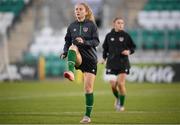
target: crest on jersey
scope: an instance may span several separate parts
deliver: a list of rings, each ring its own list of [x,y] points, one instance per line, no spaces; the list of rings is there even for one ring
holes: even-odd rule
[[[116,40],[112,37],[109,39],[112,41]]]
[[[74,28],[73,31],[76,32],[76,28]]]
[[[83,31],[86,32],[88,31],[88,27],[83,27]]]
[[[92,72],[95,72],[95,69],[92,69]]]
[[[124,41],[124,37],[119,37],[119,41],[122,42]]]
[[[128,71],[128,69],[125,69],[126,74]]]
[[[107,69],[107,73],[110,73],[111,71],[111,69]]]

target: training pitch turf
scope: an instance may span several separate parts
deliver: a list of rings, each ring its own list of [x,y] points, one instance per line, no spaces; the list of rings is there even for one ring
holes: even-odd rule
[[[68,81],[64,80],[47,80],[49,81],[38,82],[38,81],[4,83],[0,83],[0,124],[10,124],[14,123],[19,124],[78,124],[84,113],[85,106],[84,103],[83,84],[72,83]],[[180,83],[168,84],[137,83],[127,83],[127,99],[125,103],[126,107],[126,112],[116,112],[113,106],[114,98],[110,90],[110,86],[106,83],[101,80],[97,80],[95,84],[95,88],[94,92],[95,98],[95,102],[93,111],[92,116],[92,124],[157,124],[162,123],[172,124],[176,124],[180,123]]]

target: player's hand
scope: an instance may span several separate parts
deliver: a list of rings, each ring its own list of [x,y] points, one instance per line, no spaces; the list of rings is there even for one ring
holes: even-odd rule
[[[65,53],[60,54],[60,59],[65,59],[67,56],[67,52],[63,52]]]
[[[126,56],[130,55],[130,51],[128,50],[124,50],[124,52],[123,50],[121,54],[124,55],[128,55]]]
[[[77,37],[78,38],[74,39],[78,41],[78,43],[84,43],[84,41],[81,37]]]
[[[79,37],[76,38],[76,39],[71,42],[75,45],[82,45],[84,42],[83,38]]]

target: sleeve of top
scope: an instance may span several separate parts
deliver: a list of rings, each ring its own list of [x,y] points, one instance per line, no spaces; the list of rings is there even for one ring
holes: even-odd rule
[[[103,50],[103,56],[102,54],[104,60],[105,58],[106,60],[108,53],[108,47],[107,34],[106,36],[104,42],[102,46]]]
[[[65,42],[63,50],[65,52],[67,52],[72,43],[72,39],[70,31],[70,28],[68,26],[67,32],[65,36]]]
[[[91,30],[92,34],[91,38],[93,39],[90,40],[84,40],[84,41],[83,45],[87,47],[95,47],[99,45],[100,41],[99,42],[99,37],[98,33],[97,28],[94,23],[92,26],[92,32]]]
[[[129,51],[130,49],[130,54],[133,54],[136,48],[136,46],[133,41],[131,37],[128,35],[128,44],[127,44]]]

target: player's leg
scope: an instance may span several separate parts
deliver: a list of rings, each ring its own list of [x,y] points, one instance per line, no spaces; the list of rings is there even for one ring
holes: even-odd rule
[[[78,66],[82,63],[82,59],[78,49],[77,46],[73,45],[71,45],[68,51],[68,71],[64,72],[64,77],[72,81],[74,80],[74,69],[75,65]]]
[[[109,81],[110,83],[112,92],[116,99],[117,97],[118,99],[118,94],[117,85],[117,81],[115,80],[111,80]]]
[[[125,100],[126,92],[125,82],[127,74],[125,73],[121,73],[119,74],[117,80],[118,78],[118,86],[119,90],[120,94],[119,92],[120,105],[120,109],[117,110],[122,111],[124,111],[124,104]]]
[[[107,73],[107,69],[106,72],[104,75],[104,79],[110,83],[110,86],[113,94],[115,98],[118,98],[118,94],[117,83],[117,75],[113,74],[114,73],[112,69],[111,71],[111,75],[108,71]]]
[[[95,74],[90,73],[86,72],[84,74],[84,86],[85,96],[86,110],[85,115],[81,121],[79,122],[82,123],[89,123],[91,122],[90,115],[91,117],[91,113],[93,106],[94,100],[93,89],[95,78]]]
[[[118,108],[120,102],[119,100],[119,96],[118,92],[119,94],[117,86],[117,80],[113,79],[112,79],[108,82],[110,82],[112,92],[115,98],[114,107],[117,108]]]

